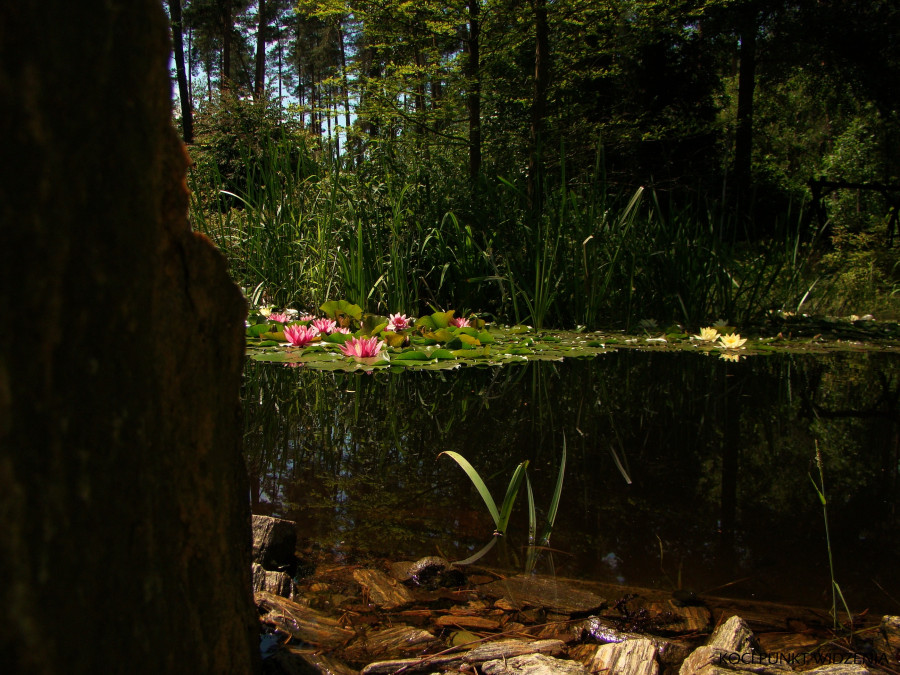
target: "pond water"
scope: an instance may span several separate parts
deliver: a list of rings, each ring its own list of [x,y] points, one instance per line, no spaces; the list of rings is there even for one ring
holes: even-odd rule
[[[729,363],[714,356],[625,350],[586,359],[446,371],[347,373],[248,362],[244,383],[245,443],[254,512],[298,521],[302,549],[349,563],[374,558],[409,560],[436,553],[456,561],[472,555],[490,541],[494,523],[473,485],[455,462],[437,454],[451,449],[467,458],[484,477],[499,505],[515,467],[526,458],[538,512],[550,504],[565,438],[567,463],[559,511],[550,544],[537,561],[540,572],[612,583],[830,607],[830,580],[823,510],[810,476],[819,482],[816,445],[822,454],[835,575],[852,611],[900,612],[900,357],[896,354],[772,354]],[[527,499],[522,489],[505,539],[478,563],[521,572],[525,564],[528,539]]]

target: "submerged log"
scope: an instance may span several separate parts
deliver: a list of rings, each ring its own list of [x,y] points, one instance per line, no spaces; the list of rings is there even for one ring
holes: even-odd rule
[[[560,579],[517,575],[479,587],[479,591],[491,597],[505,599],[512,607],[521,608],[526,606],[539,607],[565,614],[585,614],[599,609],[606,605],[606,600],[593,592],[577,587],[574,583]]]
[[[383,609],[390,610],[412,603],[414,598],[408,589],[401,584],[384,573],[377,570],[367,569],[358,569],[353,572],[353,579],[362,586],[365,593],[367,593],[372,603]]]
[[[261,621],[271,623],[294,638],[303,642],[321,646],[332,647],[343,643],[354,637],[354,632],[342,627],[337,619],[282,597],[266,592],[259,592],[255,594],[256,604],[265,614],[261,617]]]

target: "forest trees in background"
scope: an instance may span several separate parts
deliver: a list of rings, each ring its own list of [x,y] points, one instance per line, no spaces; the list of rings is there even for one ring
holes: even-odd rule
[[[638,186],[650,187],[659,210],[715,213],[708,224],[722,241],[759,241],[771,238],[810,196],[809,180],[818,179],[887,186],[887,190],[836,189],[828,196],[829,242],[833,247],[885,248],[888,217],[900,199],[898,89],[891,84],[900,78],[900,10],[891,2],[846,3],[835,0],[647,0],[597,1],[425,0],[415,3],[381,0],[169,0],[185,138],[190,140],[188,115],[195,109],[199,117],[198,157],[213,141],[233,143],[231,162],[267,137],[290,128],[296,153],[307,155],[307,170],[319,175],[339,170],[363,185],[387,186],[364,196],[372,201],[407,188],[404,207],[435,228],[449,212],[473,232],[481,256],[468,278],[494,278],[536,254],[520,236],[556,213],[566,194],[594,190],[626,202]],[[888,281],[897,277],[896,255],[877,252],[877,266]],[[818,222],[805,218],[806,239],[814,238]],[[180,66],[179,27],[186,63]],[[226,186],[239,192],[247,187],[239,182]],[[218,166],[227,179],[234,167]]]

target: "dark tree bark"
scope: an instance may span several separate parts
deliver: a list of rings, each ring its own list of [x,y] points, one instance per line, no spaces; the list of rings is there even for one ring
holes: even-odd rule
[[[473,189],[477,184],[482,161],[480,76],[479,66],[480,34],[479,14],[480,10],[480,0],[468,0],[469,26],[469,32],[467,44],[468,57],[466,61],[467,101],[469,128],[469,178]]]
[[[221,0],[220,13],[220,28],[222,32],[222,56],[221,79],[220,89],[224,90],[229,88],[231,83],[232,43],[232,37],[234,28],[232,0]]]
[[[258,0],[258,12],[259,12],[256,48],[255,69],[254,96],[257,101],[262,100],[265,94],[265,74],[266,52],[266,34],[268,30],[267,24],[266,7],[265,0]]]
[[[250,590],[250,519],[246,476],[240,452],[239,390],[243,357],[245,302],[227,276],[223,258],[204,237],[191,233],[187,220],[186,155],[171,121],[168,25],[159,0],[104,1],[26,0],[0,4],[0,132],[0,163],[8,169],[0,186],[0,442],[0,672],[90,674],[130,668],[139,672],[258,673],[258,626]]]
[[[172,27],[173,47],[182,113],[182,136],[185,143],[193,143],[193,133],[192,102],[186,73],[183,37],[183,24],[181,0],[168,0]]]
[[[758,10],[752,5],[744,10],[740,28],[739,74],[734,166],[735,187],[739,195],[744,193],[750,185],[753,135],[754,100],[756,63],[756,43],[758,27]]]
[[[545,111],[548,74],[549,40],[546,0],[532,0],[535,19],[535,33],[536,37],[534,81],[531,117],[529,159],[527,182],[527,197],[532,218],[536,218],[542,207],[542,141]]]

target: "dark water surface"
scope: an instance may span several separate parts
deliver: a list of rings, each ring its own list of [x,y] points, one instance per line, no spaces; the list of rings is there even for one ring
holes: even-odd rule
[[[451,449],[464,455],[487,481],[499,505],[515,466],[527,458],[538,512],[549,505],[565,436],[569,457],[551,552],[542,553],[537,571],[623,584],[831,607],[828,559],[822,508],[809,475],[817,480],[816,441],[823,457],[835,575],[852,611],[900,612],[900,358],[896,354],[774,355],[733,362],[696,354],[622,351],[592,359],[434,372],[340,373],[248,363],[244,384],[245,442],[254,513],[285,517],[300,523],[301,548],[332,553],[349,562],[362,558],[414,559],[439,553],[453,560],[468,557],[490,540],[494,522],[461,468],[439,452]],[[522,488],[506,539],[481,561],[487,565],[522,570],[528,541],[527,498]]]

